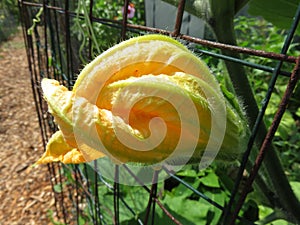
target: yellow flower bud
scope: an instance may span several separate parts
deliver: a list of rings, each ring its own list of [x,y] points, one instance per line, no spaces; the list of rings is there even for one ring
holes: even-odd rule
[[[60,85],[57,81],[49,79],[42,79],[42,87],[45,99],[49,106],[49,112],[53,115],[60,130],[52,136],[48,143],[46,151],[38,163],[45,163],[59,161],[66,163],[81,163],[107,156],[115,163],[123,163],[132,162],[146,164],[151,164],[163,162],[178,164],[182,164],[193,161],[210,161],[214,158],[227,161],[233,160],[237,158],[244,144],[246,136],[245,120],[224,97],[218,83],[205,64],[174,39],[160,35],[147,35],[125,41],[111,48],[99,56],[84,68],[78,78],[72,91]]]

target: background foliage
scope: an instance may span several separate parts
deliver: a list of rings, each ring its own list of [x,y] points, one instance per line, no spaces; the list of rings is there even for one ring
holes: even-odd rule
[[[12,0],[2,0],[0,3],[0,43],[3,41],[7,40],[9,37],[11,35],[15,32],[19,23],[19,14],[17,5],[16,1]]]
[[[263,19],[239,17],[235,21],[235,29],[237,33],[238,41],[239,45],[245,47],[272,52],[280,52],[287,31],[279,28],[271,23]],[[296,111],[287,110],[276,134],[274,142],[280,153],[280,157],[290,180],[300,180],[300,175],[299,171],[300,167],[300,157],[299,148],[300,144],[299,121],[300,109]],[[267,90],[270,77],[270,75],[262,71],[248,67],[247,72],[250,81],[253,88],[257,103],[259,104],[262,102]],[[280,75],[276,84],[276,88],[272,95],[271,100],[266,112],[265,122],[268,128],[270,126],[274,115],[285,90],[288,78]],[[249,56],[245,56],[244,59],[251,62],[265,66],[274,67],[276,62],[266,59],[261,59]],[[298,56],[300,54],[299,49],[299,44],[296,38],[294,43],[289,50],[288,55]],[[282,69],[285,71],[291,71],[292,69],[291,65],[284,64]],[[252,37],[250,41],[248,34]]]
[[[92,55],[93,57],[99,54],[112,46],[120,41],[120,32],[121,22],[123,18],[123,9],[124,1],[120,0],[114,1],[112,0],[102,1],[95,1],[94,6],[92,11],[92,15],[97,18],[103,18],[107,19],[101,23],[94,23],[91,26],[91,22],[87,16],[84,16],[83,21],[81,15],[89,15],[89,1],[78,1],[77,9],[76,10],[77,16],[74,21],[74,24],[71,30],[73,35],[77,36],[77,40],[82,43],[81,44],[79,52],[82,62],[87,62],[88,59],[86,49],[88,49],[88,39],[92,41]],[[144,0],[138,0],[134,2],[135,14],[133,18],[128,18],[128,22],[135,24],[144,25],[145,19]],[[119,26],[110,26],[110,20],[119,21]]]

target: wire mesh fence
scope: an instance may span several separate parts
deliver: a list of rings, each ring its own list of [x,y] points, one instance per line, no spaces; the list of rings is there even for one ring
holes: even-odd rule
[[[94,57],[119,42],[131,37],[154,33],[171,36],[179,40],[202,59],[215,65],[226,65],[228,73],[240,66],[261,71],[268,75],[267,91],[259,108],[255,100],[245,101],[245,107],[254,108],[251,112],[256,116],[249,118],[251,133],[245,149],[240,149],[243,153],[240,162],[230,166],[213,165],[205,170],[199,170],[192,165],[188,165],[183,169],[176,173],[166,166],[147,175],[153,180],[148,184],[144,183],[134,171],[126,164],[116,165],[111,173],[115,176],[113,181],[107,180],[98,166],[98,160],[88,164],[69,165],[58,163],[48,163],[49,179],[52,185],[55,199],[56,216],[63,224],[257,224],[257,205],[246,199],[248,194],[258,187],[268,207],[280,209],[280,217],[294,223],[299,222],[299,203],[290,187],[284,172],[280,170],[278,157],[272,146],[272,141],[299,78],[299,58],[287,54],[295,34],[300,16],[300,3],[280,51],[272,52],[236,46],[232,43],[218,43],[208,35],[201,38],[189,36],[189,26],[186,30],[186,34],[181,33],[181,28],[186,1],[176,1],[176,19],[172,30],[146,26],[146,15],[149,9],[145,8],[144,1],[137,1],[133,4],[128,1],[24,1],[18,0],[34,96],[44,147],[51,136],[57,129],[52,116],[48,112],[48,107],[43,99],[40,82],[44,78],[52,78],[59,81],[71,90],[78,75],[86,63],[90,62]],[[262,125],[271,96],[276,90],[276,83],[280,77],[285,77],[284,91],[274,117],[266,128]],[[140,186],[131,186],[119,184],[123,170]],[[277,181],[259,176],[259,169],[266,172],[269,177],[281,177]],[[254,62],[251,57],[272,61],[270,65]],[[156,182],[160,173],[168,174],[169,178],[163,182]],[[238,96],[243,96],[243,91],[233,82]],[[155,8],[153,3],[151,13],[157,17]],[[257,151],[253,150],[255,143],[260,146]],[[234,81],[244,83],[241,77]],[[135,17],[130,16],[134,9]],[[164,190],[170,194],[165,195]]]

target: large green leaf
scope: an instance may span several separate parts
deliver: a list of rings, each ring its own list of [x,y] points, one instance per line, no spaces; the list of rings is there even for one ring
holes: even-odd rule
[[[187,199],[181,196],[175,196],[171,194],[166,194],[164,199],[163,200],[163,201],[170,210],[175,212],[179,215],[186,219],[185,224],[191,224],[196,225],[205,224],[207,219],[207,215],[208,211],[212,208],[212,206],[203,201],[199,201]],[[186,222],[190,220],[190,223]]]
[[[249,8],[248,12],[252,15],[257,16],[261,16],[276,26],[283,29],[289,29],[291,26],[292,21],[294,16],[297,9],[297,7],[300,2],[299,0],[252,0],[249,4]],[[298,28],[296,33],[300,34],[300,28]]]
[[[293,191],[294,189],[295,194],[298,198],[300,201],[300,182],[293,181],[289,183],[291,184]]]

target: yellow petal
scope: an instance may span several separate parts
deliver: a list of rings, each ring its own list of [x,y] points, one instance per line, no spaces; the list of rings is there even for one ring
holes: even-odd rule
[[[53,115],[55,120],[65,139],[68,144],[73,147],[77,147],[75,139],[73,132],[72,121],[72,109],[74,97],[74,93],[62,85],[60,85],[58,81],[51,79],[44,78],[41,83],[42,88],[44,97],[48,104],[49,112]]]
[[[88,146],[84,148],[86,153],[84,156],[77,145],[75,137],[74,138],[72,119],[72,110],[74,98],[74,93],[70,91],[64,86],[60,85],[58,81],[50,79],[42,79],[42,88],[44,93],[44,97],[48,104],[49,108],[49,112],[53,115],[58,126],[60,130],[53,134],[47,144],[46,151],[42,157],[37,163],[39,164],[44,163],[55,162],[60,161],[64,163],[81,163],[85,162],[90,161],[96,158],[100,158],[106,156],[100,152],[90,148]]]
[[[162,74],[171,75],[175,72],[183,72],[198,77],[210,85],[214,89],[219,91],[217,93],[221,94],[219,86],[214,77],[210,72],[207,66],[199,59],[194,55],[189,52],[187,48],[171,38],[161,35],[147,35],[130,39],[119,44],[107,50],[96,58],[83,69],[77,79],[73,89],[77,96],[83,97],[87,99],[93,104],[96,102],[103,87],[113,82],[126,79],[133,76],[137,77],[148,74],[152,74],[157,75]],[[87,90],[94,90],[91,92]]]
[[[83,158],[81,153],[75,148],[73,148],[65,142],[61,131],[57,131],[57,132],[53,134],[47,144],[45,153],[43,155],[37,162],[37,164],[41,164],[45,163],[56,162],[60,161],[63,162],[70,162],[70,154],[75,155],[77,155],[76,160],[80,159],[82,160]],[[66,154],[67,156],[66,160],[65,158]]]
[[[201,90],[205,88],[207,92],[215,92],[207,85],[205,86],[201,80],[189,75],[181,73],[176,73],[171,76],[165,75],[146,75],[141,77],[124,80],[112,83],[106,87],[101,96],[100,106],[107,109],[100,109],[96,106],[88,102],[85,98],[79,97],[76,100],[76,106],[74,109],[74,127],[77,138],[81,143],[85,143],[93,148],[100,148],[96,150],[102,151],[116,161],[123,163],[130,162],[149,163],[153,163],[161,161],[167,158],[174,161],[180,158],[187,158],[192,156],[195,147],[198,159],[207,145],[210,134],[210,130],[211,114],[208,102]],[[164,121],[165,126],[161,129],[157,126],[152,129],[148,128],[154,118],[159,118]],[[173,153],[180,139],[186,144],[180,147],[180,152]],[[184,81],[188,82],[189,78],[193,85],[183,87]],[[131,111],[127,119],[123,112]],[[199,123],[195,122],[195,118],[202,121]],[[214,99],[216,104],[222,100]],[[166,133],[161,131],[166,127]],[[195,107],[193,112],[191,107]],[[201,133],[197,133],[198,129]]]

